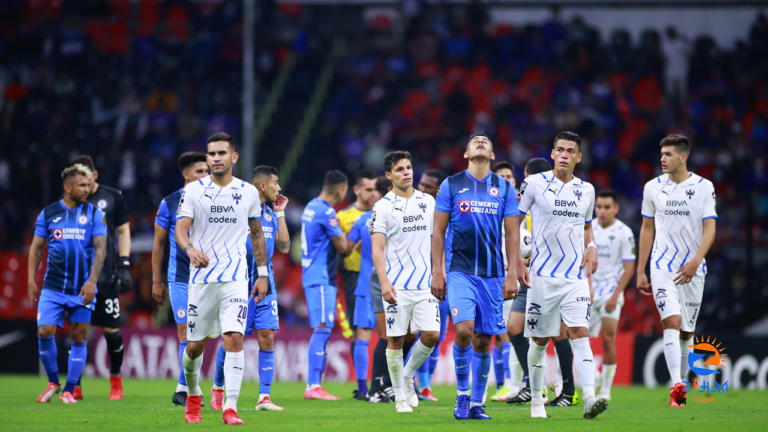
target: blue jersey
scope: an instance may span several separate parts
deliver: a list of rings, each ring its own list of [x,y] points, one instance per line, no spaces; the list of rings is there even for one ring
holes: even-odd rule
[[[261,223],[267,251],[268,285],[267,295],[274,293],[276,289],[272,260],[275,247],[275,242],[278,230],[278,220],[274,211],[268,205],[262,205]],[[246,245],[249,281],[254,284],[257,277],[256,266],[252,248],[250,233],[249,231]]]
[[[62,201],[58,201],[42,210],[35,223],[35,236],[48,240],[49,246],[47,261],[47,268],[43,284],[43,288],[70,295],[78,295],[82,287],[88,281],[94,257],[94,237],[107,236],[107,230],[104,221],[104,213],[94,205],[87,202],[72,209],[67,208]]]
[[[160,205],[156,218],[155,223],[162,228],[168,231],[170,247],[168,271],[168,281],[189,284],[190,261],[188,256],[184,250],[178,246],[175,238],[176,218],[176,214],[182,194],[183,189],[181,189],[164,198]]]
[[[302,268],[303,272],[302,283],[304,287],[315,286],[336,286],[336,251],[330,239],[342,235],[336,212],[328,202],[319,198],[315,198],[308,203],[302,215],[301,241],[302,253]]]
[[[353,243],[361,242],[361,265],[356,287],[355,292],[355,296],[370,296],[370,291],[369,284],[371,275],[374,269],[372,257],[372,249],[371,236],[369,232],[369,227],[372,223],[371,219],[372,211],[369,211],[359,216],[355,222],[349,233],[349,241]]]
[[[448,271],[483,277],[505,277],[505,272],[502,252],[502,230],[504,217],[518,217],[518,207],[515,190],[508,181],[493,173],[480,180],[474,178],[467,170],[447,178],[442,183],[437,196],[435,210],[449,215],[449,224],[446,237],[446,267]]]

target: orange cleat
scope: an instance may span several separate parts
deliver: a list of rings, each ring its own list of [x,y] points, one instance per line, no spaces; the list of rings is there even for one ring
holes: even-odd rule
[[[337,401],[341,399],[328,393],[321,387],[318,386],[312,389],[305,390],[304,397],[305,399],[314,400],[318,400]]]
[[[421,390],[421,395],[425,398],[430,401],[438,401],[438,400],[433,394],[430,388],[425,388]]]
[[[110,376],[110,389],[109,400],[119,400],[123,398],[123,390],[122,381],[120,376]]]
[[[285,409],[274,404],[270,399],[269,396],[267,396],[259,402],[257,404],[255,407],[255,410],[260,411],[282,411]]]
[[[671,390],[670,397],[670,407],[681,407],[685,406],[686,402],[686,395],[684,390],[686,386],[684,383],[676,383],[674,387],[669,390]]]
[[[185,414],[185,419],[187,423],[197,423],[201,422],[202,418],[201,413],[201,408],[202,396],[188,396],[186,401]]]
[[[77,402],[71,392],[65,392],[60,396],[59,400],[66,404],[76,404]]]
[[[216,410],[223,410],[224,394],[224,390],[218,389],[211,389],[211,409]]]
[[[227,425],[242,425],[245,423],[238,416],[236,411],[230,407],[229,409],[225,410],[223,414],[223,423]]]
[[[58,393],[62,390],[62,385],[49,382],[44,392],[38,397],[37,401],[40,403],[46,403],[50,402],[53,396]]]
[[[77,400],[81,400],[83,399],[83,395],[82,390],[80,386],[75,386],[74,389],[73,395],[76,401]]]

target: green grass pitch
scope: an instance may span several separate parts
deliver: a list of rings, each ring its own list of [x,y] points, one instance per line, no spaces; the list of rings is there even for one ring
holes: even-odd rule
[[[727,394],[716,394],[714,403],[690,403],[685,408],[673,409],[668,407],[668,390],[637,387],[616,387],[608,411],[593,421],[582,420],[582,404],[576,407],[548,409],[549,419],[530,419],[529,406],[512,406],[502,403],[488,403],[487,411],[493,421],[456,421],[452,415],[456,389],[445,385],[433,389],[440,402],[422,402],[413,414],[395,414],[394,404],[370,404],[350,400],[353,384],[328,384],[326,390],[345,399],[338,402],[304,401],[302,383],[277,383],[273,386],[272,399],[287,410],[281,412],[258,412],[254,410],[258,395],[258,383],[245,383],[239,401],[239,414],[245,422],[244,428],[271,431],[295,430],[299,431],[328,430],[351,432],[375,430],[399,431],[540,430],[565,431],[597,430],[658,432],[663,431],[768,431],[768,391],[732,391]],[[103,379],[84,379],[84,399],[74,406],[66,405],[57,400],[47,404],[38,404],[35,400],[46,384],[45,378],[30,376],[7,376],[0,376],[0,431],[123,431],[140,432],[154,430],[170,431],[223,430],[221,412],[203,408],[203,423],[190,426],[184,422],[183,408],[173,406],[170,401],[176,383],[171,380],[124,380],[125,396],[122,401],[110,401],[108,397],[109,383]],[[207,403],[212,382],[201,383]]]

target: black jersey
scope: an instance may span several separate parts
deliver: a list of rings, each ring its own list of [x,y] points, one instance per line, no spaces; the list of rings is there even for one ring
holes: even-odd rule
[[[117,268],[117,251],[115,247],[116,241],[116,228],[128,222],[129,222],[129,214],[121,192],[116,189],[101,185],[99,186],[95,193],[88,197],[88,201],[101,210],[105,215],[107,230],[107,251],[102,272],[99,277],[97,283],[99,290],[107,289],[112,290],[111,280]]]

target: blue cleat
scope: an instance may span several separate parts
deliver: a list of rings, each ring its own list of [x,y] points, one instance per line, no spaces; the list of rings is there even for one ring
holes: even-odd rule
[[[469,411],[470,397],[467,395],[458,395],[456,401],[454,412],[454,417],[458,420],[464,420],[470,418],[470,409]]]
[[[470,419],[481,420],[491,420],[492,418],[486,414],[483,408],[486,406],[482,406],[478,405],[479,406],[475,406],[470,409],[469,417]]]

